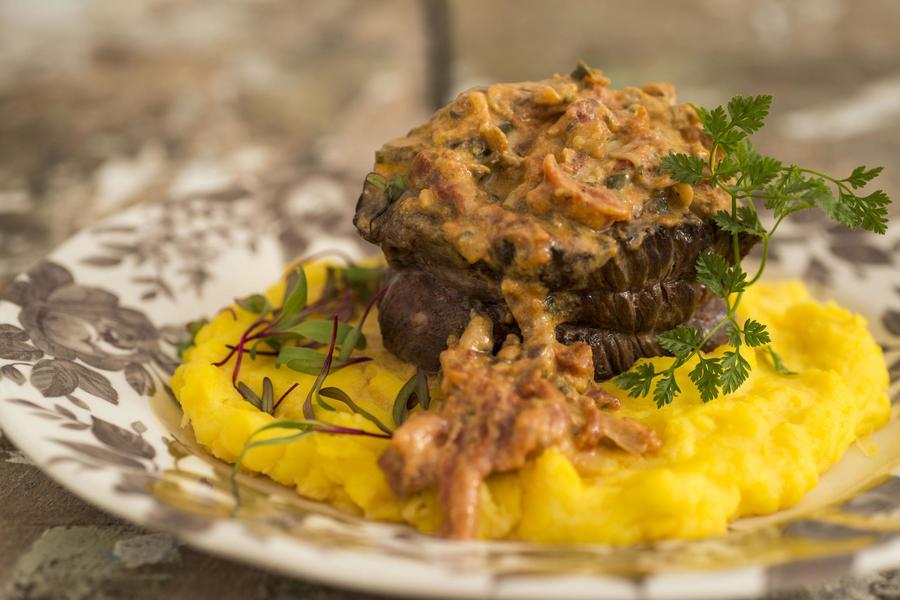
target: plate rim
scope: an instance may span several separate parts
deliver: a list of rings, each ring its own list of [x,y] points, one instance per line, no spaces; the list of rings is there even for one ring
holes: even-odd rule
[[[734,567],[666,572],[638,577],[592,574],[578,577],[571,574],[515,576],[496,583],[489,574],[465,574],[444,572],[444,577],[453,577],[453,583],[466,583],[466,587],[449,590],[418,586],[415,579],[396,578],[367,580],[361,577],[347,577],[347,566],[341,561],[321,560],[307,564],[289,560],[287,553],[275,553],[276,560],[266,560],[263,552],[242,552],[241,544],[246,544],[248,538],[237,522],[194,515],[213,524],[208,530],[198,532],[179,530],[154,521],[147,512],[139,510],[140,505],[150,503],[148,499],[129,496],[130,502],[116,503],[115,497],[98,494],[99,486],[92,486],[90,481],[103,479],[91,472],[82,472],[77,478],[61,464],[50,464],[45,451],[48,442],[19,428],[10,427],[21,415],[21,411],[8,402],[0,402],[0,428],[6,437],[32,460],[37,468],[66,490],[90,505],[124,520],[148,529],[170,533],[185,544],[216,556],[292,577],[297,577],[344,589],[409,597],[447,598],[449,592],[456,598],[545,598],[548,590],[543,588],[549,581],[553,587],[570,580],[576,587],[567,591],[566,598],[649,598],[668,599],[698,597],[697,592],[683,586],[697,583],[698,579],[713,581],[716,598],[725,593],[738,597],[756,597],[769,591],[762,576],[764,563],[755,563]],[[835,554],[827,558],[853,558],[852,573],[857,575],[890,565],[900,565],[900,540],[896,534],[863,549]],[[9,282],[20,281],[31,268],[45,260],[57,260],[75,270],[76,265],[64,258],[67,249],[78,243],[86,243],[93,229],[105,226],[159,203],[151,201],[132,206],[108,216],[75,233]],[[322,548],[284,532],[258,543],[263,550],[268,543],[286,543],[302,553],[314,554]],[[372,560],[372,551],[328,549],[329,556],[339,555],[346,560]],[[0,383],[3,399],[16,396],[16,388],[4,378]],[[0,314],[11,304],[8,299],[0,299]],[[388,562],[407,561],[400,557],[385,558]],[[533,590],[521,590],[519,583],[527,583]],[[802,563],[794,558],[781,564]],[[479,545],[485,542],[463,542],[464,545]],[[660,582],[666,582],[666,587],[656,589]],[[597,584],[607,589],[598,593]],[[0,323],[12,322],[0,316]],[[443,540],[447,545],[461,543]],[[591,587],[581,586],[590,581]]]

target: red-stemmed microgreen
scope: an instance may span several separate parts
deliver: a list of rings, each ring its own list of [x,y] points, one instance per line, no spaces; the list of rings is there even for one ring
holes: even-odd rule
[[[408,379],[398,392],[393,405],[392,416],[396,426],[398,427],[404,423],[408,417],[411,410],[417,405],[421,405],[423,409],[428,409],[430,404],[430,395],[427,380],[427,376],[421,368],[417,368],[415,373]]]
[[[371,357],[361,356],[351,357],[353,350],[364,350],[367,342],[361,330],[372,307],[384,292],[368,293],[372,282],[380,282],[384,272],[383,268],[366,268],[351,263],[345,268],[328,267],[324,288],[320,298],[310,304],[308,296],[308,283],[302,263],[287,279],[282,305],[275,309],[264,295],[254,294],[235,300],[238,307],[257,315],[257,319],[246,328],[235,345],[226,345],[229,352],[213,365],[223,366],[233,359],[232,384],[239,393],[252,404],[274,409],[275,403],[262,403],[262,395],[253,393],[246,384],[240,385],[240,371],[246,356],[253,360],[260,356],[276,356],[276,367],[283,365],[293,370],[318,376],[324,371],[326,356],[318,350],[331,342],[332,319],[338,318],[335,346],[341,352],[335,361],[333,350],[328,372],[369,361]],[[346,321],[352,318],[355,307],[366,301],[362,317],[358,326],[340,322],[341,316]],[[312,318],[322,313],[331,313],[331,319]],[[265,344],[270,349],[260,349],[260,344]]]
[[[239,392],[244,399],[252,404],[258,409],[269,414],[273,414],[275,406],[273,383],[269,377],[263,377],[262,393],[258,395],[248,385],[241,381],[237,381],[237,388]]]
[[[330,372],[333,361],[339,325],[337,315],[333,319],[333,325],[331,337],[327,353],[325,355],[321,369],[308,393],[303,405],[303,413],[305,418],[310,419],[315,419],[315,413],[312,402],[312,399]]]
[[[303,403],[303,419],[278,421],[264,426],[252,433],[236,462],[232,474],[232,489],[235,496],[235,511],[240,503],[235,477],[248,451],[258,447],[290,443],[312,433],[365,436],[389,440],[394,432],[381,420],[360,406],[344,391],[337,387],[324,385],[328,376],[337,370],[373,360],[367,356],[353,356],[353,351],[366,349],[367,342],[363,329],[372,310],[388,290],[381,287],[385,269],[361,267],[349,261],[345,268],[328,267],[322,292],[317,300],[309,302],[306,276],[302,264],[289,276],[281,306],[275,309],[264,295],[255,294],[236,300],[236,304],[257,317],[242,333],[237,343],[225,345],[229,353],[214,365],[223,366],[233,359],[232,383],[243,398],[261,411],[273,414],[287,396],[300,385],[295,381],[276,401],[272,380],[264,376],[261,393],[257,393],[239,377],[244,359],[256,360],[258,356],[275,357],[277,366],[317,376]],[[377,427],[379,432],[341,426],[317,420],[314,399],[317,406],[325,410],[335,410],[325,399],[339,402]],[[414,377],[411,392],[403,392],[407,412],[417,404],[428,407],[427,379],[420,370]],[[274,429],[297,430],[294,434],[263,440],[254,440],[260,433]],[[359,323],[352,326],[349,322],[364,301]],[[260,344],[266,344],[270,349],[259,349]]]
[[[235,503],[232,512],[233,517],[240,508],[240,494],[237,482],[237,476],[248,452],[252,449],[267,446],[288,444],[313,433],[359,436],[383,439],[390,439],[391,435],[387,433],[372,432],[361,429],[348,427],[312,419],[304,419],[300,420],[284,420],[271,423],[263,426],[254,431],[248,438],[232,469],[230,480],[232,493]],[[280,429],[299,431],[295,434],[262,440],[255,440],[259,435],[267,431]]]
[[[381,287],[371,298],[366,305],[359,322],[357,326],[348,332],[345,342],[341,349],[338,360],[339,363],[344,363],[350,360],[350,355],[353,349],[359,346],[361,339],[363,344],[363,349],[365,346],[365,339],[362,331],[366,321],[373,307],[383,298],[387,291],[387,287]]]
[[[294,382],[278,399],[275,403],[273,407],[272,413],[274,414],[275,410],[277,410],[278,406],[289,396],[291,392],[299,386],[299,382]]]
[[[349,407],[351,411],[362,416],[371,422],[388,436],[392,436],[393,431],[388,427],[379,419],[355,403],[349,395],[338,387],[325,387],[318,390],[317,394],[343,403]]]

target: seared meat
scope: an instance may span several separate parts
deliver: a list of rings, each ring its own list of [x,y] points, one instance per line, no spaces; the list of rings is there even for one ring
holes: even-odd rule
[[[615,292],[605,291],[551,292],[548,298],[548,309],[563,316],[567,322],[581,323],[595,327],[625,332],[666,331],[689,319],[696,309],[710,298],[711,294],[702,286],[695,281],[684,279],[670,279],[646,287],[640,290]]]
[[[558,78],[542,82],[498,85],[467,91],[406,137],[388,144],[376,155],[375,176],[368,178],[356,210],[355,224],[364,238],[381,246],[392,266],[431,265],[442,269],[477,271],[496,283],[505,278],[538,280],[551,289],[595,289],[615,284],[618,289],[632,289],[689,271],[699,250],[712,248],[718,235],[709,220],[716,211],[728,207],[728,195],[703,183],[692,186],[678,185],[659,169],[660,158],[672,151],[704,157],[709,153],[696,116],[689,106],[675,104],[672,86],[655,84],[618,91],[606,88],[607,80],[596,71],[578,79]],[[630,254],[648,241],[647,258],[630,269]],[[385,183],[400,175],[404,188]],[[602,271],[612,258],[617,265]]]
[[[549,312],[564,315],[557,329],[557,339],[566,345],[579,340],[590,345],[594,352],[595,377],[600,381],[627,370],[637,359],[665,354],[656,338],[659,331],[664,331],[682,323],[697,326],[705,333],[724,315],[724,304],[693,281],[671,280],[639,292],[573,292],[551,293],[548,297]],[[520,334],[519,329],[504,302],[486,302],[465,294],[458,289],[444,284],[426,272],[418,270],[403,270],[389,274],[387,281],[389,289],[381,304],[379,321],[385,347],[399,357],[431,372],[439,370],[439,354],[447,348],[449,338],[458,338],[467,325],[472,310],[485,314],[494,322],[494,338],[496,347],[510,334]],[[723,331],[709,342],[712,348],[726,341]]]
[[[610,378],[628,369],[640,358],[659,356],[667,354],[658,341],[658,331],[628,333],[576,324],[565,323],[556,328],[557,339],[564,344],[585,343],[592,348],[595,378],[601,380]],[[719,298],[712,298],[703,304],[685,324],[697,328],[705,336],[710,330],[726,313],[725,305]],[[707,343],[703,350],[710,351],[727,341],[727,334],[721,328]]]
[[[580,241],[595,237],[602,251],[595,254],[583,249],[552,245],[546,262],[536,265],[529,277],[538,280],[550,290],[588,290],[635,291],[668,280],[692,277],[695,263],[701,252],[711,252],[730,256],[730,236],[716,227],[712,219],[686,213],[675,224],[661,224],[651,218],[611,225],[602,232],[582,232]],[[439,221],[400,218],[404,211],[402,201],[391,205],[374,220],[363,220],[362,215],[372,207],[365,199],[371,195],[364,191],[357,208],[356,224],[364,238],[381,246],[389,263],[397,269],[414,269],[428,271],[444,282],[477,297],[500,299],[499,284],[515,260],[515,246],[503,238],[488,250],[489,259],[481,259],[471,264],[436,237],[442,229]],[[742,256],[748,252],[757,239],[746,235],[741,244]],[[362,229],[364,222],[371,229]]]
[[[471,89],[434,114],[428,122],[381,148],[360,196],[354,222],[362,237],[382,248],[391,269],[390,287],[380,304],[379,320],[385,346],[399,357],[432,371],[441,368],[444,399],[438,411],[419,412],[399,428],[379,462],[391,487],[400,496],[437,485],[449,535],[468,538],[476,535],[479,487],[491,473],[515,469],[551,445],[573,453],[603,445],[634,453],[652,452],[659,444],[654,432],[641,423],[609,414],[618,406],[592,384],[626,370],[636,359],[663,354],[656,335],[685,322],[707,333],[722,316],[725,305],[696,282],[695,263],[707,251],[734,260],[730,236],[716,227],[715,212],[730,208],[730,196],[702,180],[693,186],[673,181],[661,168],[662,157],[674,152],[709,159],[710,145],[691,106],[676,104],[672,86],[658,83],[612,91],[601,72],[581,66],[568,77]],[[746,254],[756,239],[740,239],[739,252]],[[725,340],[716,335],[709,347]]]
[[[450,537],[464,539],[477,535],[480,482],[490,474],[516,469],[545,448],[559,446],[583,449],[595,447],[604,439],[629,452],[641,453],[655,448],[660,444],[654,432],[637,421],[615,417],[599,409],[611,402],[602,392],[579,395],[572,401],[548,378],[541,358],[533,357],[513,336],[495,356],[491,321],[479,315],[472,318],[459,343],[441,355],[442,382],[445,398],[439,413],[424,412],[413,415],[396,433],[379,462],[393,491],[404,497],[436,484],[445,514],[444,531]],[[561,376],[584,377],[584,370],[590,371],[589,349],[584,344],[575,344],[556,358]]]

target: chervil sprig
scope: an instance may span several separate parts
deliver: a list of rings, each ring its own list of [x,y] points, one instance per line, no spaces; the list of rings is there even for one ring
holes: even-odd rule
[[[682,391],[675,374],[679,368],[697,356],[697,363],[687,375],[705,402],[735,391],[748,379],[751,367],[745,353],[753,349],[763,349],[776,370],[783,374],[792,374],[772,347],[770,334],[763,324],[749,318],[740,324],[736,315],[744,292],[761,277],[766,267],[771,239],[783,220],[795,212],[819,208],[831,219],[852,228],[883,234],[887,228],[889,197],[881,190],[862,195],[857,193],[881,173],[882,167],[857,166],[847,177],[837,178],[811,169],[785,164],[774,158],[762,155],[752,145],[749,136],[761,129],[770,110],[772,96],[735,96],[726,105],[710,110],[694,107],[710,143],[706,157],[675,153],[662,158],[661,167],[675,181],[693,185],[704,184],[722,189],[731,197],[731,209],[717,212],[714,218],[716,225],[731,236],[730,260],[712,252],[700,255],[695,266],[697,281],[726,303],[727,314],[704,335],[697,329],[683,325],[659,335],[659,344],[675,358],[670,367],[657,371],[653,363],[643,363],[616,378],[616,383],[634,397],[653,395],[658,407],[668,404]],[[741,266],[741,236],[759,237],[762,242],[762,255],[758,268],[751,276]],[[724,327],[731,347],[717,357],[704,356],[701,349]],[[772,224],[766,228],[756,211],[759,203],[771,212]]]

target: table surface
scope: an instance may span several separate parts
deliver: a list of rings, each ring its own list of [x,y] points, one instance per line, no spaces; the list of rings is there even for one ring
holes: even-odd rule
[[[707,105],[722,102],[735,93],[773,93],[776,99],[770,126],[758,137],[761,150],[784,159],[842,173],[861,163],[888,165],[883,185],[895,198],[900,191],[900,43],[900,2],[868,0],[708,0],[621,2],[505,2],[388,0],[376,3],[361,0],[228,2],[217,0],[69,0],[52,3],[0,0],[0,286],[78,229],[122,208],[163,196],[187,178],[230,176],[250,179],[274,172],[286,173],[285,189],[322,171],[361,180],[370,165],[374,148],[424,119],[435,104],[465,87],[494,80],[537,79],[569,68],[578,57],[604,69],[617,86],[660,80],[676,81],[681,99]],[[321,587],[218,559],[182,546],[169,535],[144,531],[88,506],[51,481],[5,439],[0,436],[0,595],[15,598],[265,598],[360,599],[366,596]],[[772,599],[900,599],[900,573],[894,571],[768,596]]]

